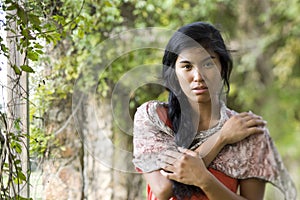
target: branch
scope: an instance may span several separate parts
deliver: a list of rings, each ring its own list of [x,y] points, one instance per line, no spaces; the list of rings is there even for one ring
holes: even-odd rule
[[[74,22],[77,17],[79,17],[85,4],[85,0],[82,0],[82,1],[80,9],[73,19],[72,19],[61,27],[63,28],[69,25],[73,22]],[[54,29],[46,31],[43,32],[35,33],[37,37],[39,35],[52,33],[57,31],[57,29]],[[8,39],[23,37],[23,35],[19,34],[11,36],[7,36]]]

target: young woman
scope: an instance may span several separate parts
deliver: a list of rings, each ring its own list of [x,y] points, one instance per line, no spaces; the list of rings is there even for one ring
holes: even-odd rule
[[[218,30],[208,23],[197,22],[182,27],[174,34],[167,45],[163,59],[163,71],[162,76],[169,94],[168,104],[156,101],[151,101],[144,104],[136,111],[134,122],[134,163],[138,171],[142,172],[148,184],[148,199],[154,200],[181,199],[208,199],[213,200],[242,199],[259,200],[264,198],[265,182],[270,182],[279,187],[284,193],[286,199],[296,199],[295,188],[276,150],[265,126],[265,121],[250,112],[239,114],[227,108],[224,102],[224,94],[229,91],[229,79],[232,67],[232,61],[230,55]]]

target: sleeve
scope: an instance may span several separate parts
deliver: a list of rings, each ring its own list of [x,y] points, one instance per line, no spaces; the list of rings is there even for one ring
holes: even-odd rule
[[[159,120],[152,111],[155,110],[156,104],[155,102],[147,102],[138,108],[136,113],[134,117],[133,138],[133,163],[139,172],[149,172],[161,169],[159,168],[158,157],[160,153],[168,149],[177,147],[173,141],[173,137],[165,132],[160,126]]]
[[[265,129],[265,133],[253,135],[233,145],[227,145],[220,153],[212,163],[211,167],[217,170],[221,171],[230,176],[236,178],[240,179],[255,178],[261,179],[271,183],[280,189],[284,194],[286,200],[296,200],[296,191],[295,186],[283,163],[279,154],[269,134],[268,129]]]

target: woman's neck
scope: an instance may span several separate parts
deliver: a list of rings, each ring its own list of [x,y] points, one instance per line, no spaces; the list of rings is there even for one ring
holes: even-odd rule
[[[213,102],[215,103],[210,102],[208,103],[203,103],[191,104],[193,113],[193,118],[194,122],[193,122],[196,126],[198,130],[199,131],[206,130],[216,125],[218,122],[220,118],[220,106],[221,108],[220,102]]]

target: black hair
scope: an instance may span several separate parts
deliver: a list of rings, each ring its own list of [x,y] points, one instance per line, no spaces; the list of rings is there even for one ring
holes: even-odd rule
[[[221,65],[221,77],[227,93],[228,93],[230,89],[229,80],[232,68],[232,61],[230,53],[226,47],[223,39],[220,33],[220,31],[210,24],[203,22],[196,22],[189,24],[182,27],[175,32],[169,41],[166,47],[162,62],[163,66],[162,76],[166,88],[169,92],[168,103],[168,117],[172,123],[172,127],[175,133],[175,141],[178,146],[188,148],[192,146],[194,141],[194,136],[198,130],[193,126],[191,118],[192,118],[191,111],[187,98],[182,92],[175,73],[175,64],[179,54],[185,49],[195,47],[200,47],[218,54]],[[183,199],[191,196],[192,194],[201,192],[200,188],[193,186],[187,185],[173,181],[173,191],[177,199]]]

